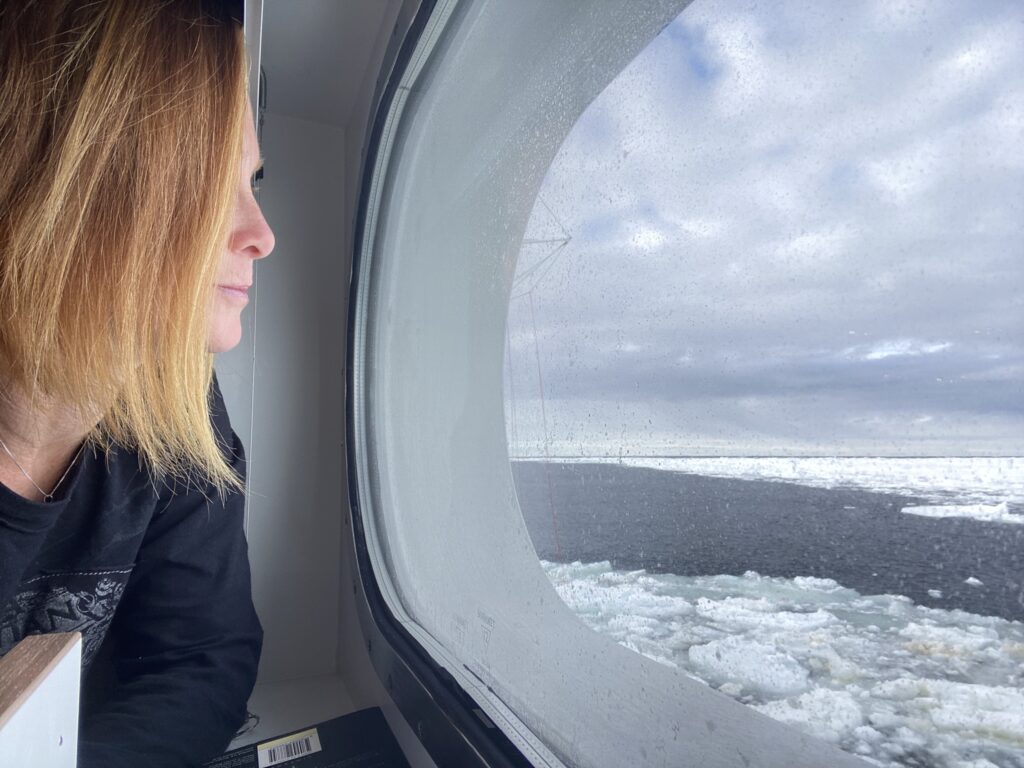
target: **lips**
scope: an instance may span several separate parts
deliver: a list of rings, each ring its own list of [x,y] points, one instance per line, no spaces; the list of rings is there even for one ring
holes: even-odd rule
[[[242,284],[232,285],[218,284],[218,288],[222,294],[230,298],[244,301],[248,301],[248,294],[249,284]]]

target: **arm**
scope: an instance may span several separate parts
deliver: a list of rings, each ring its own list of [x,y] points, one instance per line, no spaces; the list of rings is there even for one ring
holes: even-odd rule
[[[119,683],[104,708],[82,724],[79,768],[152,767],[181,768],[198,764],[222,751],[245,717],[245,706],[255,678],[263,634],[252,604],[246,541],[243,532],[244,496],[235,493],[222,500],[206,489],[180,489],[176,495],[161,499],[141,546],[134,571],[114,620],[114,661]],[[244,477],[243,448],[230,428],[216,381],[212,411],[216,428],[231,453],[233,467]]]

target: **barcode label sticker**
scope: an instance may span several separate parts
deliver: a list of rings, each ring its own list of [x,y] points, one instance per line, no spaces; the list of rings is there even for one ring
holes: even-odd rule
[[[316,753],[322,750],[317,730],[315,728],[272,741],[257,745],[258,768],[271,768],[284,762]]]

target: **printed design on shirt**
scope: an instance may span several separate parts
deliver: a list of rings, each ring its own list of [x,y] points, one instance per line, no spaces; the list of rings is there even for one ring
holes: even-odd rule
[[[130,575],[132,568],[86,572],[46,574],[22,583],[20,592],[15,595],[0,616],[0,656],[5,654],[22,639],[29,635],[77,631],[82,633],[82,658],[83,670],[87,668],[97,653],[109,627]]]

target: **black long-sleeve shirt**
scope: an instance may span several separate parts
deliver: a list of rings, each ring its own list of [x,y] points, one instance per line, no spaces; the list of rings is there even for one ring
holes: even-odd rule
[[[247,547],[243,532],[243,495],[233,492],[222,500],[212,489],[154,484],[135,453],[119,450],[107,457],[85,450],[68,479],[62,497],[47,504],[28,501],[0,484],[0,656],[27,635],[76,630],[83,634],[83,667],[87,670],[109,629],[112,636],[116,685],[99,710],[82,720],[78,761],[80,768],[180,768],[197,765],[223,750],[245,716],[245,705],[254,683],[263,634],[252,604]],[[211,413],[216,431],[235,470],[245,477],[243,448],[230,426],[219,388],[214,380]],[[16,756],[0,755],[0,765],[16,765]]]

